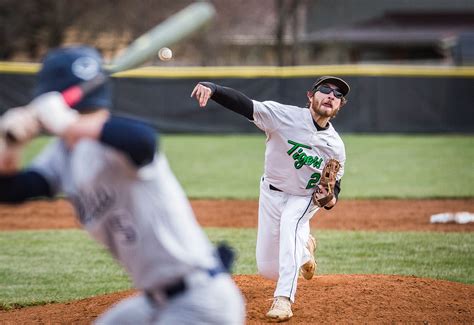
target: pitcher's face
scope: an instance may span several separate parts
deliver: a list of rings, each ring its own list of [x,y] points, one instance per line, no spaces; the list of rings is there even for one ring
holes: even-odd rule
[[[309,108],[315,113],[320,116],[333,118],[336,115],[340,108],[343,95],[335,85],[330,83],[319,85],[314,92],[315,93],[308,92],[308,99],[310,104]]]

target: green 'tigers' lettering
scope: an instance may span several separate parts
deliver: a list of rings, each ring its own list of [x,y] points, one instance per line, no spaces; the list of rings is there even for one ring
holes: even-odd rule
[[[292,157],[295,161],[294,165],[296,169],[300,169],[303,165],[313,165],[313,167],[320,168],[323,161],[323,159],[317,156],[309,156],[303,152],[303,148],[310,149],[312,147],[304,144],[301,144],[291,140],[287,142],[294,146],[288,151],[287,150],[287,154]]]

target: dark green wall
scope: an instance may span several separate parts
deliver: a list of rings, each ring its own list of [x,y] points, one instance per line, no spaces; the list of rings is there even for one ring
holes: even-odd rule
[[[392,133],[474,133],[474,78],[469,76],[438,76],[434,77],[398,76],[348,76],[344,76],[351,86],[352,90],[348,97],[348,103],[333,122],[338,131],[345,132]],[[200,109],[194,99],[190,98],[190,93],[197,82],[203,80],[211,81],[240,90],[251,98],[260,101],[273,100],[288,104],[304,106],[306,102],[306,92],[315,78],[303,77],[261,77],[249,78],[245,77],[209,78],[129,78],[123,77],[113,79],[115,112],[139,117],[149,121],[163,132],[223,133],[228,132],[261,132],[244,118],[213,103],[206,109]],[[0,77],[0,107],[2,112],[11,107],[25,104],[31,99],[30,95],[35,75],[2,73]]]

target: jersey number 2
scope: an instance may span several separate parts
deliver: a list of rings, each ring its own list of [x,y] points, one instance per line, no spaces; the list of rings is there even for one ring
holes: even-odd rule
[[[306,189],[314,188],[319,181],[321,176],[321,174],[319,173],[313,173],[311,176],[311,177],[307,184]]]

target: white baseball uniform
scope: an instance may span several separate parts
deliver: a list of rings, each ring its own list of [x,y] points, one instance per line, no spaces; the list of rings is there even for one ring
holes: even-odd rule
[[[144,293],[123,301],[97,320],[97,324],[243,324],[245,315],[242,296],[229,275],[219,271],[220,265],[213,246],[199,226],[184,192],[172,173],[163,154],[156,155],[152,163],[138,169],[119,151],[94,140],[83,139],[71,150],[67,149],[63,142],[58,140],[49,145],[36,159],[30,168],[43,175],[55,192],[64,192],[73,203],[80,222],[93,238],[105,245],[129,273],[135,287]],[[168,292],[173,292],[172,298]]]
[[[315,126],[309,109],[267,101],[263,102],[253,101],[253,123],[267,134],[266,145],[264,174],[261,180],[260,189],[258,229],[256,256],[259,273],[268,278],[278,280],[274,296],[287,296],[294,302],[300,266],[309,260],[311,253],[306,247],[310,231],[309,220],[319,208],[312,203],[311,196],[320,179],[321,173],[327,161],[333,157],[342,164],[336,179],[341,180],[344,172],[345,150],[342,140],[331,124],[325,130],[317,130]]]

